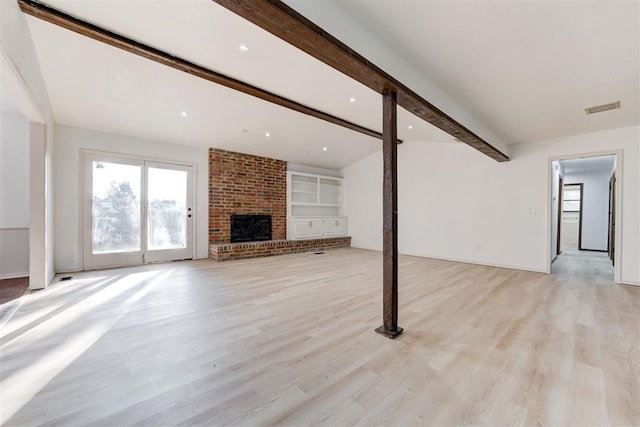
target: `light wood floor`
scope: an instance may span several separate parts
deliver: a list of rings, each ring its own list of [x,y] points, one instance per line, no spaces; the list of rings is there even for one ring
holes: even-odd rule
[[[401,256],[400,267],[400,324],[406,332],[393,341],[373,332],[381,323],[381,254],[348,248],[321,255],[303,254],[221,263],[206,260],[75,274],[73,279],[27,296],[21,307],[0,332],[0,424],[15,425],[224,425],[407,425],[640,425],[640,288],[614,285],[598,255],[590,261],[562,255],[550,275]],[[596,274],[592,277],[575,269],[578,264]]]
[[[29,281],[29,277],[21,277],[19,278],[13,278],[0,280],[0,328],[4,323],[5,317],[9,316],[12,311],[14,311],[20,297],[28,291]]]

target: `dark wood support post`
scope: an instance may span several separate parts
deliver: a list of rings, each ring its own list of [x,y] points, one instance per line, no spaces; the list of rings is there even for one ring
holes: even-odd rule
[[[404,330],[398,326],[398,255],[397,224],[397,92],[386,88],[383,92],[383,166],[384,170],[383,179],[383,325],[376,329],[376,331],[390,338],[394,338]]]

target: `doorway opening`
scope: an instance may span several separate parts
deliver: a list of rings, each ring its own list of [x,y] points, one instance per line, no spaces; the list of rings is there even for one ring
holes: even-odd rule
[[[83,266],[84,270],[188,259],[193,259],[193,166],[163,163],[96,153],[83,153],[84,187]]]
[[[53,202],[51,197],[52,167],[52,151],[48,141],[45,117],[33,98],[22,77],[5,50],[0,47],[0,113],[0,127],[2,135],[0,145],[0,278],[19,278],[23,287],[26,279],[29,289],[44,289],[53,278],[53,253],[51,249],[53,244],[51,215]]]
[[[619,240],[619,228],[620,215],[616,207],[620,201],[621,152],[580,156],[573,158],[551,159],[551,212],[549,272],[570,271],[598,275],[605,279],[620,283],[619,249],[616,244]]]

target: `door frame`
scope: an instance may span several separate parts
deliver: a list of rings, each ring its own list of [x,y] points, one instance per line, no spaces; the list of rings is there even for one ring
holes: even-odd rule
[[[616,208],[616,187],[617,179],[616,172],[615,169],[610,179],[609,187],[608,232],[607,252],[611,261],[615,264],[615,252],[616,244],[615,240]]]
[[[146,237],[145,228],[141,226],[140,233],[140,247],[138,251],[120,252],[116,252],[103,255],[98,262],[94,262],[89,266],[87,265],[88,259],[88,254],[92,252],[92,238],[91,231],[87,235],[88,230],[92,230],[93,217],[91,212],[87,215],[87,211],[92,205],[92,192],[89,186],[92,181],[86,179],[92,172],[92,163],[95,161],[103,161],[106,163],[117,163],[140,167],[140,202],[139,212],[141,225],[144,217],[144,188],[146,184],[144,170],[144,161],[142,160],[104,154],[96,154],[82,153],[81,157],[82,161],[82,173],[83,179],[81,191],[81,204],[82,214],[81,218],[82,238],[82,257],[83,259],[82,270],[91,270],[144,264],[144,244]]]
[[[192,209],[192,226],[191,234],[192,248],[191,255],[194,260],[197,258],[197,211],[196,207],[197,203],[197,166],[194,162],[180,161],[158,157],[134,155],[135,154],[117,153],[107,151],[81,148],[79,159],[81,173],[79,179],[80,188],[79,199],[80,221],[78,221],[80,246],[79,257],[80,264],[82,271],[85,271],[85,231],[86,227],[84,226],[85,220],[85,177],[84,168],[86,156],[101,156],[124,160],[135,161],[183,166],[192,168],[192,183],[190,191],[192,200],[194,205]],[[142,266],[147,263],[144,258]],[[143,172],[145,179],[147,174]]]
[[[582,251],[582,234],[583,216],[582,218],[583,210],[583,203],[584,187],[584,183],[563,183],[563,193],[564,191],[564,187],[569,186],[578,186],[580,193],[580,200],[578,214],[579,212],[578,235],[578,240],[577,249]],[[560,212],[561,214],[565,212],[560,205]],[[574,211],[566,211],[569,212],[576,212]]]
[[[551,213],[552,207],[551,199],[553,192],[553,161],[569,160],[574,159],[593,157],[612,155],[616,155],[616,165],[615,172],[617,179],[615,193],[616,204],[615,217],[616,228],[615,233],[616,251],[614,254],[614,282],[619,284],[623,282],[621,281],[622,261],[622,231],[623,227],[622,214],[624,200],[622,196],[624,184],[623,180],[624,154],[624,149],[594,152],[590,152],[566,155],[559,155],[548,158],[547,177],[548,182],[547,187],[547,200],[546,231],[547,235],[546,256],[546,270],[547,274],[551,274]]]
[[[149,186],[149,168],[185,171],[187,172],[187,205],[188,209],[187,216],[187,222],[191,223],[191,232],[186,236],[187,240],[187,247],[191,244],[191,259],[195,259],[195,240],[194,231],[196,227],[195,208],[195,194],[193,190],[195,179],[195,170],[191,165],[145,160],[143,173],[145,185],[147,191]],[[143,251],[143,263],[146,264],[159,262],[163,262],[167,258],[166,254],[174,254],[169,256],[173,260],[190,259],[183,256],[184,249],[149,249],[147,246],[149,242],[149,227],[148,218],[149,206],[148,193],[145,192],[144,206],[143,211],[145,215],[143,219],[146,223],[144,230],[145,251]]]
[[[559,173],[559,182],[557,202],[557,224],[556,247],[556,256],[553,261],[562,253],[561,242],[561,233],[562,229],[561,225],[562,221],[562,203],[564,199],[563,196],[563,183],[564,179],[561,173]]]

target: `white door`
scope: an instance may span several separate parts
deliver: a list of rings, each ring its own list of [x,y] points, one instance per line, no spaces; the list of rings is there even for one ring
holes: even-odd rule
[[[83,243],[84,269],[94,269],[191,258],[193,254],[192,167],[187,166],[147,162],[141,160],[94,154],[84,154],[84,212]]]
[[[192,228],[193,221],[192,198],[192,167],[188,166],[146,162],[146,203],[147,207],[146,212],[146,262],[157,262],[192,258],[193,237]]]

